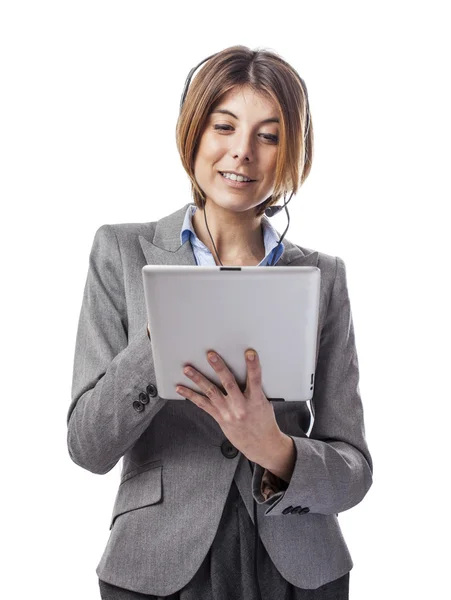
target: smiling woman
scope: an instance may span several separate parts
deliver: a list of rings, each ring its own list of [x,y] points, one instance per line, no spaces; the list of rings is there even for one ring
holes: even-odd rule
[[[234,46],[211,56],[190,85],[193,68],[184,87],[176,131],[177,146],[184,168],[191,182],[194,201],[155,222],[102,225],[94,237],[76,341],[71,402],[67,416],[69,453],[74,462],[94,473],[105,474],[122,458],[122,476],[114,505],[107,545],[97,569],[102,600],[258,600],[262,598],[300,600],[348,600],[349,574],[353,564],[336,516],[360,502],[372,484],[372,460],[365,439],[356,350],[344,262],[340,258],[303,248],[279,236],[266,217],[276,214],[278,198],[297,191],[310,173],[313,151],[313,133],[306,86],[293,67],[274,52]],[[145,326],[142,270],[145,264],[208,266],[221,263],[219,253],[227,264],[317,268],[321,271],[319,345],[310,412],[306,402],[269,402],[263,391],[258,347],[254,361],[248,361],[246,389],[237,387],[235,376],[219,356],[214,368],[220,376],[223,391],[195,366],[190,377],[204,394],[182,385],[182,401],[174,402],[159,396],[151,332]],[[186,300],[186,318],[202,318],[194,301]],[[183,294],[183,289],[174,288],[171,294]]]

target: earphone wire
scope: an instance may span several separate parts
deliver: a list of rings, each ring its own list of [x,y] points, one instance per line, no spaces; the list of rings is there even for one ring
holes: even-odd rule
[[[287,216],[288,223],[286,228],[273,252],[271,263],[265,266],[274,266],[275,258],[277,255],[278,249],[289,227],[290,223],[290,218],[287,206],[293,196],[294,192],[291,193],[290,198],[286,202],[286,191],[284,194],[284,204],[276,207],[270,207],[265,210],[265,215],[269,217],[273,216],[283,208],[285,209]],[[221,266],[224,266],[220,259],[219,255],[212,236],[208,226],[206,214],[206,203],[204,198],[203,203],[204,207],[203,208],[205,223],[212,243],[218,260]],[[279,210],[268,212],[273,208],[277,208]]]

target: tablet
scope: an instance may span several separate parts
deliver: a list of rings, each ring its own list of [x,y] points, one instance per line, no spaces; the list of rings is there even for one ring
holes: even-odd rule
[[[234,375],[242,392],[246,386],[247,369],[244,352],[251,347],[258,352],[262,373],[262,389],[268,400],[309,401],[313,396],[320,294],[320,269],[314,266],[265,268],[254,266],[145,265],[142,269],[143,282],[158,394],[163,399],[186,401],[174,390],[179,383],[203,395],[202,390],[182,372],[187,362],[225,392],[220,380],[207,360],[207,352],[212,349],[219,354]]]

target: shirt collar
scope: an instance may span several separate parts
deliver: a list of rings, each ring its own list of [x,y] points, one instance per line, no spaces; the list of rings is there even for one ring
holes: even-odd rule
[[[182,246],[189,238],[192,246],[198,251],[213,258],[210,251],[197,236],[192,225],[192,217],[197,209],[196,204],[190,204],[187,209],[183,223],[180,236],[180,241]],[[263,231],[263,236],[265,248],[265,256],[258,266],[266,265],[271,263],[273,258],[274,253],[279,241],[278,235],[266,216],[264,214],[261,220]],[[276,264],[283,253],[284,249],[283,241],[278,248],[274,264]]]

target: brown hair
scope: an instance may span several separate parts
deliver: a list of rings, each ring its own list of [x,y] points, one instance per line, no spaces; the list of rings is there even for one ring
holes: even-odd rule
[[[279,55],[271,51],[263,49],[254,50],[242,45],[236,45],[225,49],[209,59],[194,78],[190,85],[176,125],[176,142],[183,166],[190,179],[194,201],[198,208],[204,208],[205,194],[199,186],[194,176],[194,165],[195,155],[206,120],[212,108],[226,92],[235,87],[246,85],[274,101],[280,112],[280,130],[276,169],[274,193],[256,208],[256,216],[262,215],[266,207],[274,205],[283,194],[292,191],[296,193],[311,171],[313,152],[313,128],[310,114],[307,122],[308,101],[296,71]],[[307,124],[309,128],[304,145],[304,141]]]

